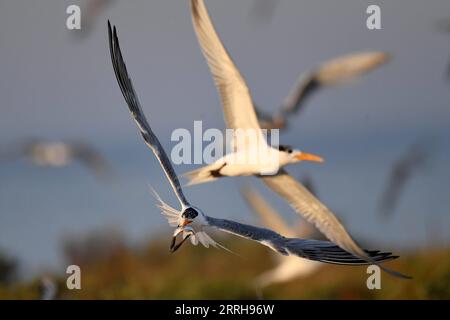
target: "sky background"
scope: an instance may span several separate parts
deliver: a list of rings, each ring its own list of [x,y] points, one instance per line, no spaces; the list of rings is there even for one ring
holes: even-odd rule
[[[66,7],[71,4],[80,4],[83,10],[85,1],[16,0],[0,2],[0,148],[4,149],[26,137],[36,137],[54,140],[74,139],[89,142],[105,154],[114,166],[116,177],[110,184],[96,180],[85,168],[75,165],[64,169],[38,168],[21,161],[0,163],[0,251],[17,258],[23,265],[23,275],[28,276],[48,267],[64,272],[61,245],[65,237],[82,237],[90,232],[111,228],[120,229],[131,243],[163,234],[169,236],[167,222],[159,215],[149,192],[150,184],[173,205],[177,203],[155,158],[143,143],[131,118],[115,79],[108,50],[106,21],[110,19],[117,27],[125,60],[149,122],[168,151],[176,144],[169,139],[175,128],[193,129],[193,120],[203,120],[203,128],[225,128],[218,96],[192,27],[188,0],[115,1],[101,13],[88,36],[80,37],[66,29]],[[290,173],[297,177],[309,173],[318,187],[320,199],[335,211],[356,239],[381,246],[383,250],[413,250],[434,243],[449,244],[450,240],[450,82],[444,78],[450,52],[450,35],[439,31],[435,24],[441,19],[450,18],[450,2],[446,0],[419,1],[403,0],[392,1],[328,0],[313,1],[279,0],[271,20],[263,22],[256,19],[252,13],[256,0],[207,0],[206,4],[219,34],[246,80],[256,103],[268,111],[276,108],[300,73],[327,59],[356,51],[383,50],[393,54],[391,63],[350,85],[326,89],[308,100],[306,109],[293,120],[294,125],[279,138],[282,142],[322,156],[326,159],[325,165],[303,164],[289,167]],[[190,200],[210,215],[257,223],[240,196],[239,187],[246,183],[256,186],[290,222],[298,217],[285,203],[254,178],[229,179],[185,189]],[[432,143],[430,163],[409,182],[392,219],[382,219],[376,208],[392,163],[412,144],[420,140]],[[366,7],[377,3],[381,8],[382,30],[366,29]],[[181,165],[174,168],[180,174],[196,166]]]

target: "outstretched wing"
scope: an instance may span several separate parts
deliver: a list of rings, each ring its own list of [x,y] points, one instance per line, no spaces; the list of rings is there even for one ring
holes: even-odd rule
[[[381,262],[398,258],[390,253],[386,253],[378,251],[371,251],[365,250],[365,254],[374,262],[369,262],[346,251],[337,246],[333,243],[328,241],[314,240],[307,240],[296,238],[286,238],[275,232],[269,229],[252,226],[225,219],[218,219],[207,216],[208,225],[229,233],[258,242],[283,255],[293,255],[311,260],[334,264],[357,265],[363,265],[375,262]]]
[[[296,212],[303,216],[308,221],[313,224],[329,239],[346,251],[362,259],[370,261],[370,257],[358,246],[348,233],[345,228],[331,211],[304,187],[284,170],[280,170],[279,174],[274,176],[261,176],[261,178],[267,186],[286,200]]]
[[[360,52],[341,56],[325,62],[310,72],[301,75],[282,103],[282,112],[298,112],[308,96],[323,87],[329,86],[350,81],[356,77],[368,72],[387,62],[390,59],[388,53],[375,51],[373,52]]]
[[[203,53],[206,58],[220,96],[227,128],[233,129],[254,130],[259,135],[260,143],[265,142],[260,131],[260,127],[256,115],[251,95],[245,81],[226,50],[217,34],[209,16],[203,0],[191,0],[192,18],[195,30]],[[239,142],[234,146],[238,149],[247,148],[245,141]]]
[[[121,90],[141,134],[147,144],[156,156],[168,179],[178,199],[183,207],[188,207],[190,206],[183,193],[177,176],[168,157],[158,139],[151,129],[142,110],[131,80],[129,77],[125,63],[122,56],[115,26],[112,32],[110,23],[108,20],[108,29],[110,52],[115,74]]]
[[[282,129],[287,127],[288,121],[292,113],[297,113],[303,109],[308,98],[325,87],[348,82],[363,74],[375,69],[389,61],[389,55],[384,52],[372,51],[374,52],[361,52],[349,54],[332,59],[325,62],[308,72],[301,73],[297,80],[281,103],[281,108],[271,115],[264,113],[260,110],[256,110],[259,121],[262,128],[277,128]]]

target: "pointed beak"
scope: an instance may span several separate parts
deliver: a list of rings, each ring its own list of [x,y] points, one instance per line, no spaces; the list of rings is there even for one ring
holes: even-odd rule
[[[184,220],[183,221],[179,227],[183,227],[193,222],[187,219],[186,219]]]
[[[181,246],[191,235],[190,233],[177,244],[176,243],[177,236],[173,236],[170,248],[170,253],[173,253],[178,250]]]
[[[176,242],[179,235],[182,234],[183,234],[184,228],[187,224],[191,223],[193,221],[185,220],[184,220],[182,224],[176,229],[172,238],[172,239],[169,251],[172,253],[179,249],[184,242],[191,236],[191,233],[190,233],[185,237],[177,244]]]
[[[312,154],[302,152],[296,156],[296,159],[302,161],[310,161],[323,163],[324,161],[324,159],[322,157]]]

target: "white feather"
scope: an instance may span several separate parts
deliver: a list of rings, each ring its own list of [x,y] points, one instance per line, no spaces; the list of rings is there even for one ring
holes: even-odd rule
[[[150,186],[151,191],[158,202],[157,206],[160,210],[161,208],[161,213],[168,221],[169,225],[173,227],[177,227],[179,225],[179,221],[181,213],[181,212],[172,207],[163,201],[157,192]]]

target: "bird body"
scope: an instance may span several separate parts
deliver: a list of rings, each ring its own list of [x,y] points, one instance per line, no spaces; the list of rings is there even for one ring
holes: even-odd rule
[[[112,171],[109,162],[93,146],[81,141],[55,141],[32,138],[17,144],[5,153],[0,155],[0,159],[13,160],[23,158],[30,163],[36,166],[49,167],[55,167],[59,168],[68,166],[74,163],[80,163],[88,168],[92,172],[99,177],[106,177],[111,175]]]
[[[218,36],[207,11],[203,1],[191,0],[191,9],[193,25],[202,51],[206,59],[221,99],[227,129],[233,129],[232,141],[226,141],[232,145],[234,152],[218,160],[218,164],[226,164],[215,177],[216,172],[206,168],[189,172],[184,175],[188,178],[190,185],[213,180],[227,176],[238,176],[276,174],[280,168],[288,164],[303,161],[312,161],[323,162],[322,158],[293,148],[275,148],[268,145],[260,127],[249,88]],[[235,159],[240,162],[236,167]],[[216,170],[216,166],[211,167]]]
[[[230,153],[211,164],[189,172],[183,175],[189,180],[188,185],[203,183],[218,179],[222,177],[249,176],[253,175],[260,176],[277,174],[280,168],[292,163],[305,160],[316,161],[320,162],[323,161],[320,157],[302,152],[288,147],[281,146],[276,148],[266,145],[261,145],[257,148],[251,148]]]

